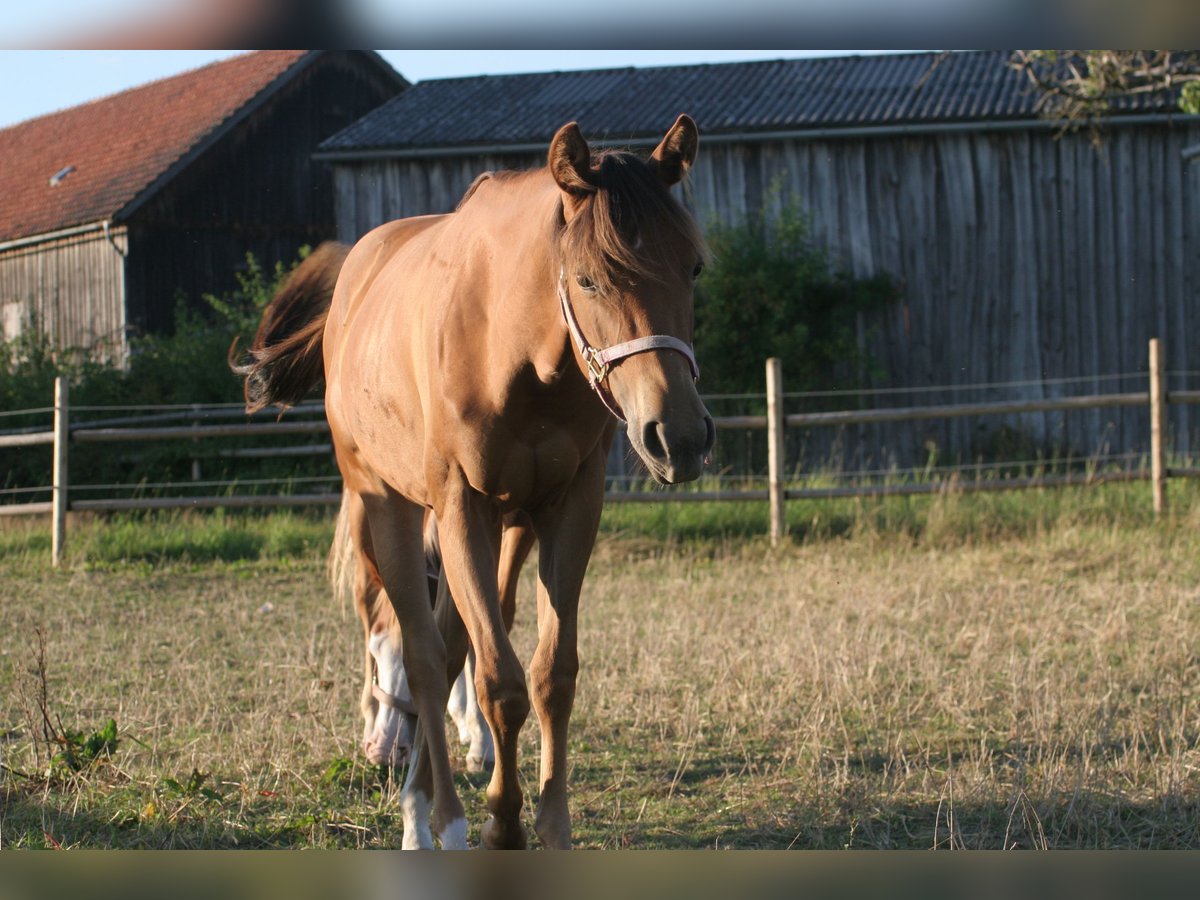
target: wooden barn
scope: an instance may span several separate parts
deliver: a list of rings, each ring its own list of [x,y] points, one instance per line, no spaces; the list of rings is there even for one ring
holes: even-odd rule
[[[250,53],[0,130],[0,336],[10,339],[31,323],[48,331],[58,346],[97,348],[122,359],[128,334],[169,329],[178,298],[195,301],[202,293],[231,289],[249,251],[266,266],[295,259],[298,247],[330,237],[334,231],[333,183],[327,167],[311,159],[318,144],[403,90],[408,84],[377,54],[358,51],[267,51]]]
[[[876,406],[1023,398],[1144,389],[1149,337],[1165,338],[1172,372],[1193,370],[1200,316],[1200,257],[1193,244],[1200,214],[1200,166],[1189,167],[1180,151],[1200,143],[1200,118],[1178,114],[1169,98],[1145,97],[1114,110],[1098,148],[1087,132],[1068,133],[1039,117],[1025,77],[1008,66],[1008,51],[886,55],[463,78],[421,82],[322,144],[317,158],[333,163],[339,238],[350,241],[388,218],[452,209],[479,170],[542,165],[548,140],[560,124],[576,119],[594,144],[650,148],[680,111],[692,113],[702,130],[702,147],[686,196],[702,218],[731,220],[770,201],[774,184],[795,195],[810,215],[814,237],[857,275],[889,273],[903,289],[900,301],[861,330],[878,372],[870,387],[919,390],[866,399]],[[967,453],[1005,451],[1004,442],[1090,454],[1139,450],[1147,444],[1148,426],[1142,410],[1094,410],[864,429],[857,433],[860,460],[913,460],[933,444]],[[1187,410],[1172,411],[1177,449],[1189,449]],[[999,384],[1005,388],[919,392],[933,386]]]

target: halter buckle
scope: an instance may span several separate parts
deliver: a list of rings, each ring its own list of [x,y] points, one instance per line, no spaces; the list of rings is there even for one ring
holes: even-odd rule
[[[593,387],[603,383],[606,379],[610,371],[611,367],[609,363],[605,362],[599,362],[599,353],[593,348],[589,346],[581,353],[588,370],[590,380]]]

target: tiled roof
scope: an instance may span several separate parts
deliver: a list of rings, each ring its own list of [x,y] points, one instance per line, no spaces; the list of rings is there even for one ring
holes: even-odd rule
[[[1008,67],[1009,50],[934,52],[492,76],[423,81],[321,144],[322,153],[396,150],[401,153],[430,148],[464,148],[472,146],[538,144],[547,141],[562,123],[576,119],[589,139],[622,141],[659,136],[679,112],[690,112],[705,135],[811,129],[1025,119],[1036,117],[1035,100],[1025,75]],[[1163,100],[1152,97],[1136,102],[1141,109],[1156,109]]]
[[[275,81],[302,61],[309,51],[263,51],[241,55],[0,130],[0,240],[9,240],[113,218]],[[71,166],[75,167],[54,187],[49,183],[53,175]]]

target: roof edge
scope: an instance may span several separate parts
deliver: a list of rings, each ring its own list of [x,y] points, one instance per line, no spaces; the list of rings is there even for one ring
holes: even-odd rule
[[[112,221],[125,221],[153,197],[181,172],[239,125],[274,96],[327,50],[309,50],[277,76],[223,121],[205,135],[140,191],[127,203],[112,215]]]
[[[993,132],[1023,130],[1046,130],[1063,128],[1066,123],[1060,119],[1022,118],[1009,120],[999,119],[925,123],[903,123],[863,126],[827,126],[773,130],[702,133],[701,143],[749,143],[782,140],[812,140],[865,137],[913,136],[971,132]],[[471,145],[439,145],[416,147],[374,148],[316,151],[312,159],[325,162],[343,162],[545,152],[551,142],[549,135],[544,142],[494,143]],[[1105,121],[1106,126],[1127,126],[1143,124],[1190,124],[1200,122],[1200,116],[1170,111],[1113,116]],[[638,147],[655,146],[662,136],[656,135],[618,139],[589,139],[589,145],[597,147]]]
[[[23,247],[87,234],[94,231],[103,234],[106,227],[111,224],[111,219],[106,218],[87,223],[65,227],[51,231],[0,241],[0,252],[16,249]]]

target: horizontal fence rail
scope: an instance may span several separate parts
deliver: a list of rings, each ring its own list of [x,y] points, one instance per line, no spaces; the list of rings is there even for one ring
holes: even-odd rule
[[[1151,480],[1155,513],[1165,510],[1167,478],[1200,477],[1200,468],[1166,466],[1165,441],[1167,404],[1200,404],[1200,391],[1166,391],[1160,341],[1150,341],[1149,390],[1028,400],[977,402],[785,414],[783,382],[780,360],[767,360],[767,415],[737,415],[713,417],[718,430],[766,430],[768,467],[766,478],[739,478],[742,487],[677,491],[620,489],[613,480],[605,498],[611,502],[769,501],[770,532],[773,543],[786,534],[786,502],[872,496],[916,496],[951,492],[1004,491]],[[875,482],[836,486],[802,487],[787,484],[783,443],[787,429],[834,427],[982,416],[1084,410],[1118,407],[1148,407],[1151,419],[1150,470],[1097,471],[990,478],[981,477],[984,465],[927,471],[940,477],[915,483]],[[340,503],[340,487],[294,493],[72,498],[70,492],[128,487],[137,490],[181,487],[183,483],[148,485],[69,485],[67,459],[69,445],[297,435],[325,436],[329,431],[322,402],[301,404],[289,410],[287,420],[272,411],[247,417],[239,405],[217,404],[135,408],[141,414],[71,422],[66,381],[60,378],[55,383],[55,406],[24,414],[54,412],[53,428],[24,428],[0,434],[0,449],[51,445],[53,481],[49,487],[5,489],[0,496],[50,491],[50,501],[0,503],[0,516],[52,514],[52,563],[59,565],[65,544],[67,511],[94,511],[331,506]],[[330,455],[331,443],[211,450],[208,458],[259,459],[274,457]],[[234,488],[265,483],[245,480],[206,483]],[[335,477],[280,479],[292,483],[339,480]],[[889,476],[893,471],[855,472],[855,476]],[[76,413],[112,411],[102,407],[78,407]],[[204,487],[193,468],[194,487]],[[1066,380],[1098,382],[1098,377]]]

